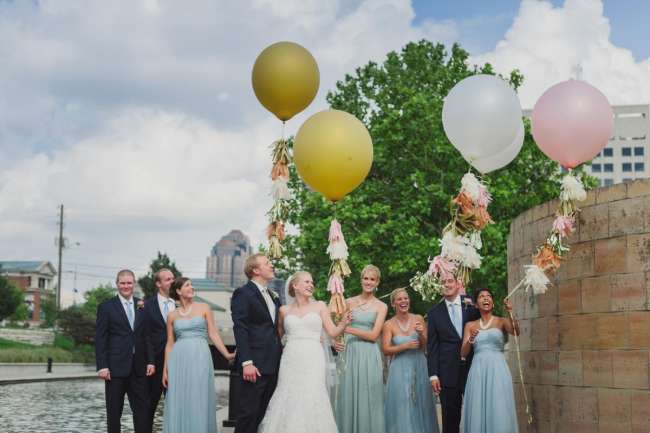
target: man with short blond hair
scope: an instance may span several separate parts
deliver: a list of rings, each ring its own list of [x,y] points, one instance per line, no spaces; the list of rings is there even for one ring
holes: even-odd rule
[[[149,402],[147,376],[154,375],[153,351],[148,338],[144,316],[139,304],[140,300],[134,297],[135,275],[131,270],[125,269],[118,272],[116,280],[118,295],[101,303],[97,309],[96,331],[95,338],[96,363],[99,377],[105,380],[105,392],[107,415],[107,427],[109,433],[121,433],[121,417],[126,393],[133,413],[134,433],[151,433],[151,425],[149,421]]]
[[[236,346],[236,364],[241,374],[239,415],[236,422],[235,433],[256,433],[266,411],[268,404],[276,386],[281,352],[281,345],[276,323],[280,304],[276,293],[268,289],[268,284],[274,277],[273,265],[264,254],[256,254],[247,258],[244,271],[249,279],[248,283],[234,291],[231,302],[231,308]]]

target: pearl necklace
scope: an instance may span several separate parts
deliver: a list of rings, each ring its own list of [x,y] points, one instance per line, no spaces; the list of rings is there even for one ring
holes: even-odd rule
[[[192,309],[192,305],[190,305],[188,310],[184,313],[181,310],[181,308],[178,309],[179,316],[180,315],[184,317],[187,316],[191,313]]]
[[[479,318],[479,325],[482,330],[486,330],[489,329],[492,322],[494,316],[491,316],[487,323],[484,326],[482,318]]]
[[[401,322],[400,321],[397,317],[395,318],[398,325],[398,326],[402,332],[406,334],[410,328],[411,322],[411,317],[410,314],[407,322],[406,327],[403,327]]]

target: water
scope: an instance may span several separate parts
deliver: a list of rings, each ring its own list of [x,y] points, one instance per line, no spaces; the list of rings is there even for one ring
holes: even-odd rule
[[[72,381],[40,382],[0,386],[0,432],[5,433],[106,433],[106,413],[104,395],[104,383],[99,380],[74,380]],[[219,409],[227,406],[228,390],[228,378],[218,376],[215,380],[217,388],[217,402],[219,415],[224,412]],[[122,433],[133,433],[133,420],[126,396],[122,419]],[[153,432],[162,432],[162,414],[164,405],[162,400],[158,407]],[[222,419],[220,415],[218,421],[220,427]],[[219,431],[223,432],[224,428],[219,427]]]

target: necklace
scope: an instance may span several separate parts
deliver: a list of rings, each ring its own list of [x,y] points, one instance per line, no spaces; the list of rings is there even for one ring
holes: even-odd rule
[[[361,302],[353,309],[358,309],[363,311],[367,311],[368,307],[363,307],[365,306],[370,303],[371,303],[372,300],[367,300],[363,302]]]
[[[182,312],[181,308],[178,309],[179,316],[180,315],[184,317],[187,316],[191,313],[192,309],[192,305],[190,305],[186,312]]]
[[[479,325],[482,330],[490,329],[489,328],[493,320],[493,316],[492,315],[485,325],[484,326],[482,318],[479,319]]]
[[[408,333],[409,328],[410,330],[411,320],[411,316],[409,315],[406,326],[404,327],[401,322],[397,317],[395,318],[399,328],[404,334]]]

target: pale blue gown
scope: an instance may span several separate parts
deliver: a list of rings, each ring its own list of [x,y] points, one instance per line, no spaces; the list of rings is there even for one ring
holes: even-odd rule
[[[386,433],[439,433],[435,400],[428,376],[426,358],[422,349],[409,349],[396,354],[390,364],[386,388],[385,418],[386,426]],[[417,332],[407,336],[403,335],[397,335],[392,338],[392,344],[396,346],[406,343],[411,340],[418,340]]]
[[[518,430],[513,389],[512,377],[503,353],[505,341],[503,330],[495,328],[479,331],[473,346],[474,354],[465,389],[464,410],[464,424],[463,433],[517,433]]]
[[[384,404],[383,363],[378,343],[364,340],[350,334],[346,334],[346,349],[341,355],[339,381],[336,394],[336,422],[340,433],[385,433],[384,413],[383,409]],[[357,310],[353,310],[353,321],[349,326],[368,331],[373,329],[378,312]]]
[[[174,332],[176,340],[168,361],[168,387],[165,399],[164,410],[164,433],[217,433],[216,412],[216,392],[214,384],[214,374],[213,363],[207,337],[207,325],[204,317],[198,316],[188,319],[176,319],[173,324]]]

